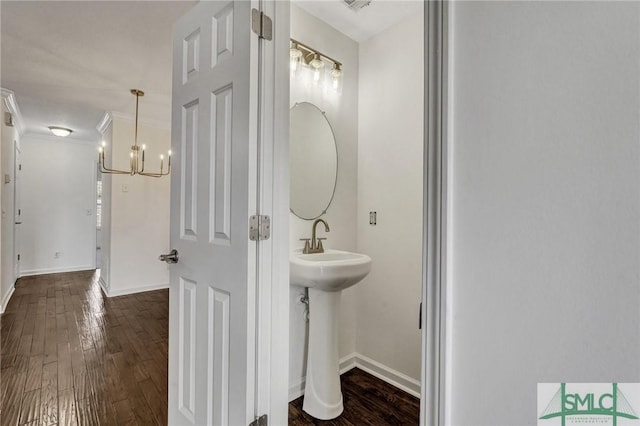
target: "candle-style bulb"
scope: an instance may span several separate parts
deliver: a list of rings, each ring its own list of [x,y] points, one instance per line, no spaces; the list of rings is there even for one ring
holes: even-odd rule
[[[101,147],[106,147],[106,142],[104,141],[102,141],[101,145],[103,146]]]
[[[134,156],[133,152],[130,152],[130,157],[132,160]]]
[[[168,156],[170,157],[172,153],[172,151],[170,150],[168,150]]]
[[[142,147],[143,152],[146,148],[146,146],[144,143],[142,146]]]
[[[162,160],[164,159],[164,155],[162,153],[160,156],[161,161]]]

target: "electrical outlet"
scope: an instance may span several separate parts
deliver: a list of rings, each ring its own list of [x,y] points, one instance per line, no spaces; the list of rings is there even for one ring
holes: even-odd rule
[[[374,226],[377,225],[377,212],[373,211],[369,213],[369,224]]]
[[[54,258],[56,259],[60,258],[61,252],[55,252],[54,254]]]

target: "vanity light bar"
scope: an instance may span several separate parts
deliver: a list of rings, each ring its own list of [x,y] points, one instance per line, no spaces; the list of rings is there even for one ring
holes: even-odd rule
[[[290,40],[292,47],[297,48],[300,50],[304,50],[302,58],[306,64],[309,64],[314,58],[319,57],[333,64],[334,68],[341,69],[342,63],[314,49],[303,43],[302,43],[292,38]]]

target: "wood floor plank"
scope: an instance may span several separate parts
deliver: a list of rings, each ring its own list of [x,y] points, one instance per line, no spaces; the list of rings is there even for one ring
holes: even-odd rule
[[[46,426],[58,424],[58,397],[57,374],[57,361],[43,366],[42,376],[40,422]]]
[[[19,423],[20,425],[32,422],[39,419],[40,414],[41,410],[40,401],[40,389],[36,389],[25,393],[23,395],[21,406],[20,418]]]
[[[42,382],[43,359],[43,355],[36,355],[30,357],[25,387],[25,392],[30,391],[41,388]]]
[[[114,403],[113,405],[114,407],[116,418],[116,424],[124,426],[137,426],[136,418],[130,405],[128,400],[124,399]]]
[[[73,374],[71,364],[71,359],[69,347],[69,343],[60,343],[57,345],[58,353],[58,359],[57,363],[58,367],[58,390],[60,391],[74,388],[73,387]]]
[[[73,388],[68,388],[58,392],[58,417],[60,426],[73,426],[78,425],[77,408],[76,401],[74,395]]]

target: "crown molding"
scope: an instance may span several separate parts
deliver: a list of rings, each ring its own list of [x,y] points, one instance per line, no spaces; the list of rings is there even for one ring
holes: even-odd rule
[[[0,88],[0,93],[2,100],[8,111],[12,114],[14,126],[17,130],[19,135],[23,136],[25,132],[24,127],[24,120],[16,100],[15,93],[12,91],[4,88]]]
[[[170,119],[168,122],[166,121],[151,119],[140,119],[139,117],[138,121],[140,124],[144,125],[158,129],[167,130],[171,130],[171,124]],[[120,120],[125,121],[135,122],[135,116],[130,114],[123,113],[115,111],[110,112],[112,119],[116,119]]]
[[[96,130],[102,135],[104,135],[112,121],[113,118],[111,113],[109,112],[105,112],[101,120],[100,121],[96,126]]]

